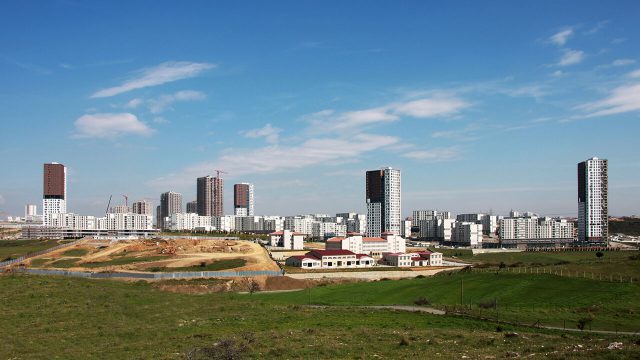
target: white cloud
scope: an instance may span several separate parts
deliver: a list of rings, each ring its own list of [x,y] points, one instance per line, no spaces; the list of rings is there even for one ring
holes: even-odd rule
[[[564,72],[560,70],[557,70],[551,74],[553,75],[551,76],[556,77],[562,77],[564,74]]]
[[[242,135],[248,138],[257,138],[264,137],[268,143],[273,144],[278,143],[279,133],[283,130],[275,127],[268,123],[263,128],[253,129],[241,132]]]
[[[633,71],[628,74],[629,77],[634,78],[640,78],[640,69]]]
[[[470,105],[466,102],[460,99],[453,97],[432,97],[396,103],[391,103],[384,106],[362,110],[337,113],[332,109],[323,110],[303,117],[312,124],[314,130],[321,132],[326,132],[350,130],[359,130],[368,125],[393,122],[400,120],[401,116],[407,116],[417,118],[427,118],[453,116]]]
[[[549,38],[549,41],[559,46],[563,46],[573,34],[573,29],[569,27],[553,35]]]
[[[130,109],[136,108],[143,103],[143,100],[139,98],[135,98],[131,100],[125,105],[125,108],[132,108]]]
[[[631,65],[637,62],[633,59],[618,59],[614,61],[613,61],[611,65],[614,66],[624,66]]]
[[[4,203],[6,202],[4,197],[0,194],[0,205],[6,204]]]
[[[427,118],[452,115],[469,106],[469,104],[462,100],[455,98],[428,98],[424,99],[420,99],[397,105],[394,109],[395,112],[402,115],[406,115],[418,118]]]
[[[166,62],[154,67],[141,70],[138,75],[125,81],[121,85],[100,90],[91,95],[91,98],[98,98],[109,97],[137,89],[154,86],[187,78],[194,77],[206,70],[216,67],[216,65],[207,63],[203,63],[183,62]]]
[[[402,155],[404,157],[418,160],[433,161],[435,162],[440,161],[452,160],[459,157],[459,153],[457,149],[453,147],[448,148],[439,148],[428,150],[420,150],[408,152]]]
[[[580,50],[564,49],[563,50],[563,54],[559,61],[557,65],[560,66],[567,66],[577,64],[581,62],[584,58],[584,52]]]
[[[83,115],[75,121],[76,133],[72,135],[75,138],[111,138],[123,135],[142,135],[146,136],[151,134],[153,130],[131,113],[99,113]]]
[[[588,113],[585,117],[605,116],[640,110],[640,84],[632,84],[618,87],[612,90],[609,96],[601,100],[579,106],[578,108],[588,112]]]
[[[305,141],[299,145],[289,146],[272,145],[256,149],[244,150],[230,149],[215,161],[202,163],[191,166],[177,173],[153,180],[149,183],[160,189],[170,186],[189,186],[195,177],[210,172],[210,169],[223,169],[234,177],[252,174],[271,173],[297,169],[317,165],[330,165],[343,163],[344,159],[354,159],[366,153],[395,145],[401,140],[397,137],[362,133],[348,138],[313,138]]]
[[[169,108],[173,103],[177,102],[194,101],[198,101],[206,99],[206,95],[202,92],[191,90],[182,90],[184,91],[179,91],[173,94],[163,95],[155,99],[148,100],[149,109],[152,113],[157,114],[163,112]]]

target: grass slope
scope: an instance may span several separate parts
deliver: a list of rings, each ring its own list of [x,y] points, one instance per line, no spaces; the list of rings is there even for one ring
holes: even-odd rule
[[[567,322],[572,328],[579,318],[587,317],[592,318],[592,328],[616,330],[640,331],[640,288],[639,284],[605,282],[576,278],[568,278],[549,275],[531,275],[504,273],[497,275],[489,273],[457,273],[424,278],[393,281],[363,282],[358,283],[320,287],[296,292],[256,295],[265,301],[284,304],[307,304],[310,296],[312,304],[331,305],[413,305],[415,300],[424,297],[437,307],[449,307],[461,305],[461,289],[464,284],[463,302],[475,316],[483,312],[485,316],[498,317],[503,319],[533,322],[538,321],[551,326],[562,326]],[[478,304],[485,304],[494,300],[498,303],[498,310],[483,310]]]
[[[79,266],[87,268],[94,268],[111,266],[122,265],[144,262],[149,262],[167,259],[167,256],[158,256],[136,257],[130,256],[128,257],[121,257],[106,261],[100,262],[91,262],[79,264]]]
[[[0,240],[0,261],[11,258],[16,258],[25,254],[39,251],[54,247],[60,244],[57,240]]]
[[[245,354],[247,358],[321,358],[344,359],[385,358],[422,358],[426,356],[442,358],[501,358],[518,354],[536,354],[538,358],[563,359],[608,358],[612,359],[637,358],[640,354],[640,346],[633,345],[634,339],[613,335],[561,334],[557,332],[505,326],[506,330],[514,329],[520,333],[519,337],[509,338],[495,331],[495,324],[456,317],[353,308],[312,308],[268,302],[256,295],[214,294],[196,296],[163,292],[144,282],[134,283],[73,278],[8,275],[0,276],[0,311],[3,315],[0,331],[3,335],[0,358],[41,359],[59,358],[70,359],[185,359],[184,353],[193,347],[210,346],[221,339],[231,339],[248,344]],[[616,339],[626,344],[623,350],[606,350],[607,345]],[[382,282],[389,286],[395,282]]]
[[[226,259],[222,260],[216,261],[206,264],[203,266],[197,265],[186,267],[153,267],[147,270],[155,272],[183,272],[206,271],[216,271],[232,269],[241,267],[246,265],[246,260],[242,259]]]

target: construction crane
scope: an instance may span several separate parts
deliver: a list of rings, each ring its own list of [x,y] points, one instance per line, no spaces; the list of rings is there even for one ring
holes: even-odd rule
[[[217,174],[217,178],[220,178],[220,174],[228,174],[228,173],[222,170],[214,170]]]
[[[123,194],[120,195],[123,196],[125,200],[125,206],[128,207],[128,196]]]
[[[112,199],[112,195],[110,195],[109,201],[107,207],[105,211],[105,214],[108,214],[110,205]]]

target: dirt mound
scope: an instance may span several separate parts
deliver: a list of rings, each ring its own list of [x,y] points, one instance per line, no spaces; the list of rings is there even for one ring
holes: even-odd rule
[[[265,283],[263,290],[267,291],[280,290],[285,290],[302,289],[306,288],[310,286],[314,286],[310,281],[301,279],[296,279],[285,276],[278,276],[276,277],[267,277]]]

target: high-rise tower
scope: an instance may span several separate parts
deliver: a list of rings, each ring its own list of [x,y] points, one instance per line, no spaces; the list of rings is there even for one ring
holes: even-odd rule
[[[66,186],[66,167],[58,163],[54,162],[44,164],[43,189],[43,217],[45,225],[50,225],[48,217],[49,214],[60,213],[67,213],[66,198],[67,189]]]
[[[213,178],[213,216],[220,217],[224,215],[223,206],[223,180],[218,173],[218,176]]]
[[[388,167],[378,170],[366,171],[366,181],[367,225],[367,235],[373,237],[381,236],[382,233],[389,232],[397,235],[401,235],[401,177],[400,170]]]
[[[173,213],[182,213],[182,194],[173,191],[169,191],[161,194],[160,205],[160,215],[157,222],[159,228],[164,228],[169,224],[165,224],[165,218],[170,217]]]
[[[578,240],[582,243],[607,243],[608,239],[608,161],[605,159],[600,159],[594,157],[585,161],[578,163]]]
[[[214,178],[210,176],[206,176],[204,177],[197,178],[197,198],[196,202],[197,210],[198,215],[203,216],[213,216],[214,212]]]
[[[234,214],[237,216],[254,216],[254,185],[249,183],[234,184]]]

